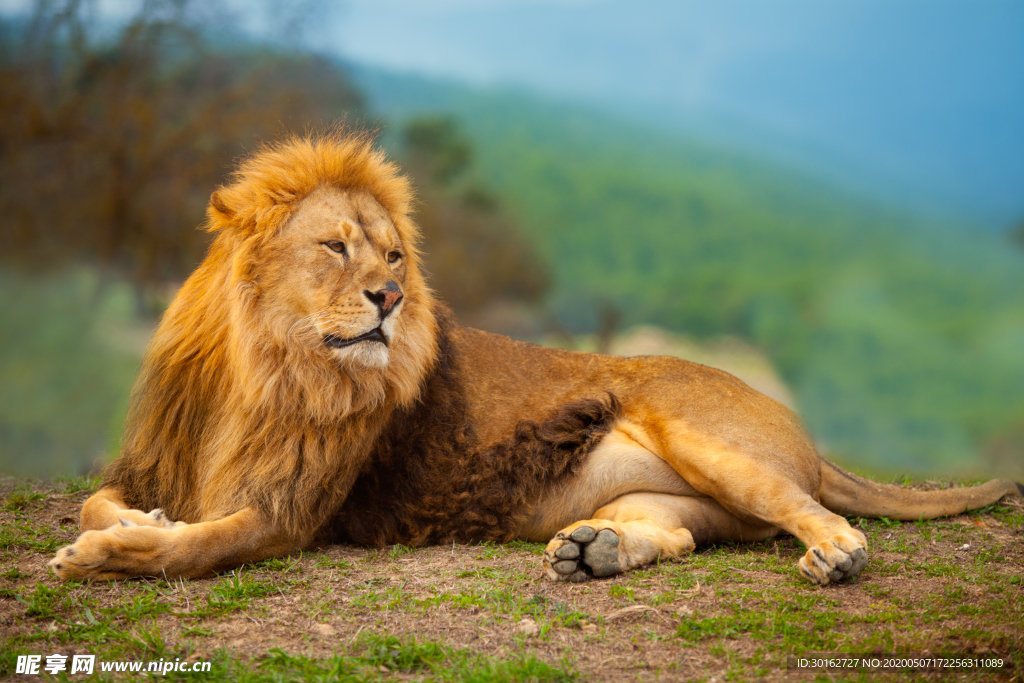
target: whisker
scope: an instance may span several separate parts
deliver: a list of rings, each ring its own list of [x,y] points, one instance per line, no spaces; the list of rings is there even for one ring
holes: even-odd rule
[[[289,328],[287,335],[290,338],[296,338],[301,334],[314,329],[317,321],[327,316],[327,313],[321,311],[302,318],[294,322]]]

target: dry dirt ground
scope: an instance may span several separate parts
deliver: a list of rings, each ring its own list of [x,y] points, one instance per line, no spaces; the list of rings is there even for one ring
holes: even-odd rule
[[[40,676],[16,674],[18,654],[52,655],[95,654],[94,675],[57,673],[57,680],[140,679],[140,674],[100,672],[102,661],[211,661],[209,673],[141,674],[153,679],[219,681],[339,680],[556,681],[1024,680],[1024,506],[1015,498],[978,512],[930,522],[901,523],[884,520],[853,520],[869,537],[871,563],[855,581],[824,588],[813,587],[797,574],[801,544],[789,536],[759,544],[705,548],[687,557],[611,578],[582,584],[554,584],[542,578],[538,543],[418,548],[332,546],[261,564],[209,579],[188,581],[138,580],[88,585],[59,583],[44,565],[56,548],[75,539],[79,506],[96,483],[93,479],[36,483],[0,478],[0,678],[40,681]],[[793,667],[791,657],[838,652],[915,655],[950,654],[1004,662],[999,668],[934,671],[805,670]],[[922,488],[941,486],[933,482],[912,484]]]

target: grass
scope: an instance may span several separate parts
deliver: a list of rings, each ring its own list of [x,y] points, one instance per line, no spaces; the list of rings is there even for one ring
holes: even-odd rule
[[[935,673],[806,671],[789,668],[790,658],[815,653],[955,653],[1004,658],[1006,668],[957,672],[957,680],[1019,680],[1024,674],[1024,581],[1024,508],[1016,500],[946,519],[901,523],[890,520],[851,519],[868,536],[872,562],[856,580],[819,589],[800,578],[795,563],[805,549],[793,537],[782,537],[761,543],[712,547],[612,578],[577,585],[550,583],[541,577],[538,544],[368,548],[332,546],[249,565],[210,579],[186,581],[143,580],[90,584],[57,582],[44,566],[53,549],[75,538],[74,517],[94,483],[69,481],[41,484],[2,480],[0,486],[3,543],[0,558],[0,679],[13,674],[18,654],[96,654],[99,660],[210,661],[210,673],[170,672],[160,678],[222,681],[351,681],[828,680],[935,680]],[[116,680],[139,674],[97,672],[91,681]]]

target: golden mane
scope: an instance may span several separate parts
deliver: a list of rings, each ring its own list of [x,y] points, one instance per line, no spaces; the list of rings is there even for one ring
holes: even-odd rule
[[[132,396],[121,455],[105,472],[107,485],[118,486],[131,506],[143,509],[162,507],[171,518],[191,522],[217,518],[251,505],[292,531],[315,529],[343,500],[391,412],[417,400],[422,381],[435,361],[437,328],[432,295],[419,270],[418,229],[409,216],[412,194],[408,180],[375,148],[370,134],[337,131],[266,144],[242,162],[229,183],[212,194],[205,228],[217,234],[205,259],[183,286],[165,314],[149,346]],[[406,332],[395,343],[387,366],[346,371],[317,346],[298,342],[292,333],[295,322],[284,317],[265,299],[260,276],[276,266],[273,238],[286,224],[297,203],[322,185],[368,191],[391,217],[408,257],[403,318]]]

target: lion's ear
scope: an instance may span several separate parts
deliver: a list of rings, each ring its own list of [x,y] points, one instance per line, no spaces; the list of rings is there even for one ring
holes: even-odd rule
[[[210,205],[218,212],[228,217],[233,216],[234,212],[224,202],[218,191],[214,191],[210,197]]]

